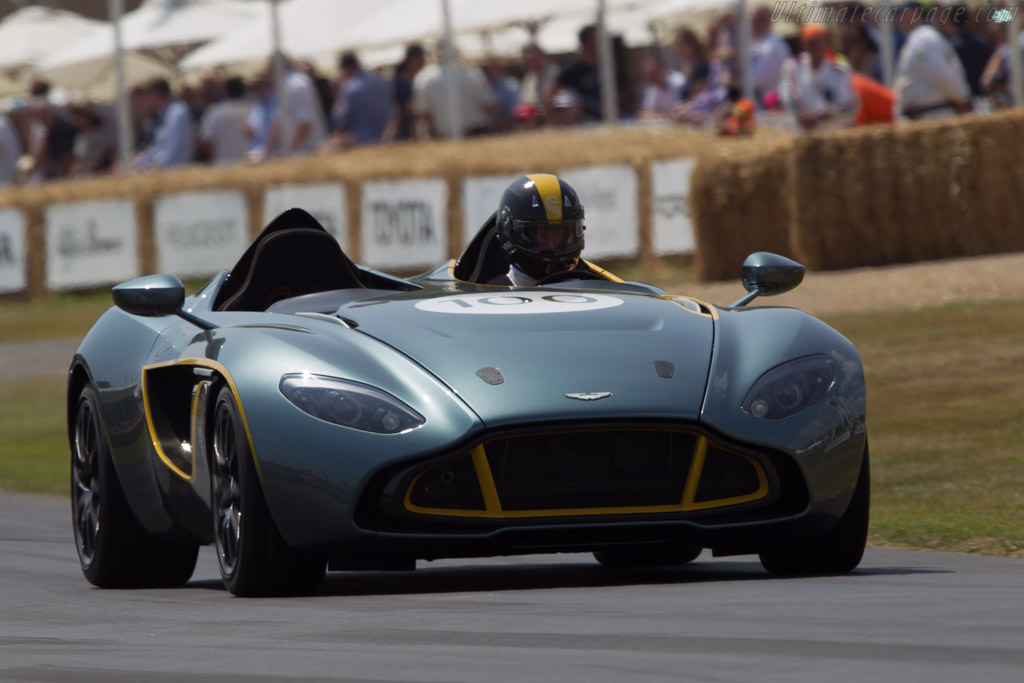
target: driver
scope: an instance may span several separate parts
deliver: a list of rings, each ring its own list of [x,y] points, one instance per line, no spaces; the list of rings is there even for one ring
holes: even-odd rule
[[[577,269],[584,244],[584,209],[575,190],[567,183],[551,174],[534,174],[517,179],[503,192],[497,212],[497,238],[509,262],[509,271],[493,279],[486,284],[522,287],[533,286],[549,275]]]

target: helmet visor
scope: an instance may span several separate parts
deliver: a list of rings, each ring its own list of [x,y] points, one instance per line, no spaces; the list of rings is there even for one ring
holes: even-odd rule
[[[563,256],[573,254],[581,249],[583,244],[584,224],[582,219],[560,221],[544,222],[518,220],[512,221],[511,232],[512,241],[519,249],[541,255]]]

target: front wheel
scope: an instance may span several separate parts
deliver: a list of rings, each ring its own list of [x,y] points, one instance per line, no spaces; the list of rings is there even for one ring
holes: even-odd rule
[[[98,394],[90,384],[81,389],[75,408],[71,447],[71,483],[72,517],[76,546],[83,574],[90,583],[102,588],[149,587],[170,587],[183,584],[191,577],[197,559],[198,545],[167,542],[147,535],[133,516],[117,475],[103,428]]]
[[[844,573],[851,571],[859,565],[865,549],[868,532],[870,501],[870,471],[868,447],[866,443],[857,485],[847,510],[826,536],[815,542],[786,552],[770,553],[761,553],[759,557],[764,568],[771,573],[781,575]]]
[[[214,409],[212,449],[210,460],[214,535],[220,573],[225,586],[233,595],[251,597],[270,595],[312,593],[322,585],[327,565],[323,559],[298,554],[288,546],[274,524],[267,506],[237,405],[230,389],[224,386],[218,395]]]

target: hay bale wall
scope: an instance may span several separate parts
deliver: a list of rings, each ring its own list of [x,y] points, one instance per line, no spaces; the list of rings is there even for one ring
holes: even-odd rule
[[[1020,161],[1024,152],[1024,113],[1012,112],[984,118],[977,117],[893,128],[881,127],[796,139],[790,159],[792,242],[796,257],[813,269],[840,269],[1024,250],[1024,170]]]
[[[793,251],[790,238],[791,216],[786,194],[789,190],[789,160],[791,145],[788,139],[770,139],[763,141],[740,140],[722,144],[700,157],[692,178],[690,199],[696,240],[695,266],[700,280],[736,279],[739,275],[742,263],[747,255],[758,250],[792,255]]]

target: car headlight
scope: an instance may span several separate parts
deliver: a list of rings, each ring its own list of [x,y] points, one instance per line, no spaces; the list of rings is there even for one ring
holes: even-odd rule
[[[302,373],[283,375],[279,385],[281,393],[297,407],[316,418],[335,424],[365,431],[388,434],[402,432],[422,425],[426,420],[413,409],[392,395],[364,384],[332,377]]]
[[[764,374],[754,385],[747,395],[741,406],[744,411],[756,417],[771,419],[778,419],[790,416],[810,407],[824,398],[834,384],[836,375],[836,363],[830,356],[822,354],[801,358],[776,367]]]

